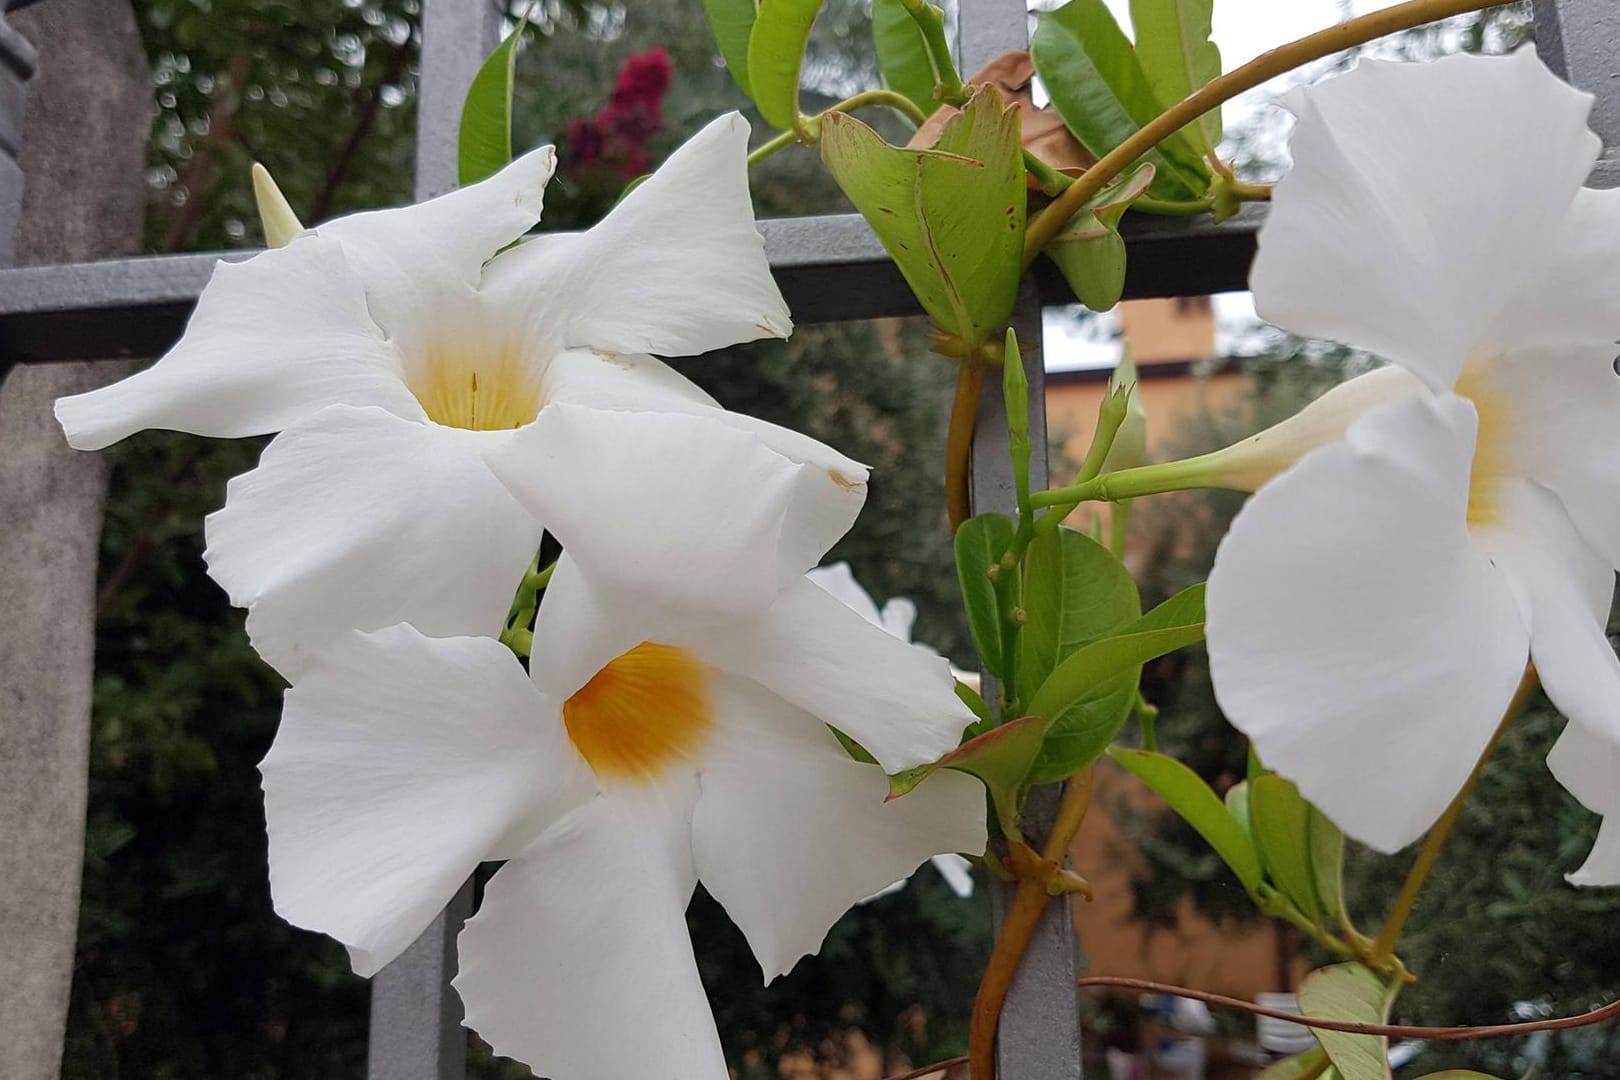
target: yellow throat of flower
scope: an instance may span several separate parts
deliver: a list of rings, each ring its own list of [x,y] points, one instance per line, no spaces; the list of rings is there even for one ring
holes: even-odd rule
[[[569,739],[601,780],[653,782],[671,765],[693,761],[714,724],[709,669],[684,649],[646,641],[613,659],[563,704],[563,720]]]
[[[1511,400],[1495,385],[1493,377],[1498,357],[1477,356],[1469,358],[1458,378],[1456,393],[1474,405],[1478,418],[1477,442],[1471,466],[1467,520],[1470,527],[1488,527],[1500,521],[1500,482],[1511,474],[1514,419]]]
[[[431,421],[445,426],[482,431],[515,429],[536,419],[544,400],[540,379],[519,347],[507,346],[486,349],[464,345],[431,347],[406,382]]]

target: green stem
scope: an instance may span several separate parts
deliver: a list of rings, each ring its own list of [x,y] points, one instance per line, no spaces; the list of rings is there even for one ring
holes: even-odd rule
[[[965,102],[964,86],[955,66],[945,34],[943,12],[924,0],[901,0],[902,5],[916,24],[923,38],[935,79],[935,94],[943,104],[959,106]]]
[[[747,160],[747,165],[752,166],[768,158],[786,147],[797,144],[798,140],[797,132],[787,131],[778,134],[749,153]]]
[[[1031,498],[1035,507],[1064,507],[1066,513],[1085,501],[1115,501],[1175,491],[1221,486],[1208,461],[1210,454],[1197,457],[1127,469],[1088,478],[1083,474],[1074,484],[1037,493]]]
[[[1159,709],[1146,701],[1138,691],[1135,707],[1139,721],[1142,745],[1142,749],[1153,752],[1158,751],[1158,743],[1156,733],[1156,721],[1159,715]]]
[[[1487,762],[1537,684],[1537,678],[1532,667],[1526,673],[1499,724],[1463,786],[1428,833],[1387,919],[1375,939],[1368,962],[1370,968],[1393,956],[1401,933],[1412,912],[1419,894],[1466,802],[1477,785]]]
[[[916,126],[920,127],[927,119],[927,115],[905,96],[887,89],[874,89],[859,93],[841,101],[814,116],[802,117],[797,129],[780,133],[758,147],[747,156],[748,166],[755,165],[785,148],[799,143],[814,144],[819,137],[821,119],[831,112],[846,113],[870,105],[886,106],[904,115]]]
[[[1026,268],[1101,188],[1162,141],[1232,97],[1302,65],[1380,37],[1467,12],[1498,6],[1501,0],[1411,0],[1346,21],[1273,50],[1213,80],[1148,123],[1108,153],[1027,223],[1024,262]]]
[[[1162,216],[1194,216],[1211,211],[1214,205],[1213,195],[1191,200],[1164,200],[1143,196],[1131,202],[1131,209]],[[1056,169],[1030,150],[1024,149],[1022,154],[1026,169],[1035,179],[1040,190],[1049,197],[1055,197],[1077,181]],[[1241,197],[1254,198],[1269,197],[1270,186],[1234,183],[1232,189],[1235,193],[1240,186],[1246,192],[1266,191],[1264,196],[1252,194]]]

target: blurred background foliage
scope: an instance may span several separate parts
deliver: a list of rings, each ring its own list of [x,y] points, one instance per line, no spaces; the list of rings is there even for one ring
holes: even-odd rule
[[[255,463],[262,440],[218,441],[147,432],[116,448],[103,554],[92,780],[81,929],[65,1076],[76,1078],[309,1080],[363,1075],[367,992],[334,942],[286,926],[270,911],[256,764],[272,738],[282,686],[248,649],[240,617],[202,572],[202,517],[222,504],[225,480]],[[157,107],[150,149],[147,249],[158,253],[259,244],[246,168],[264,161],[305,220],[409,200],[420,26],[419,0],[134,0],[149,53]],[[1544,1010],[1579,1012],[1611,992],[1620,957],[1613,893],[1572,890],[1559,875],[1578,861],[1595,825],[1549,778],[1540,762],[1560,723],[1543,703],[1510,738],[1442,862],[1403,951],[1424,979],[1402,999],[1402,1019],[1423,1023],[1492,1022]],[[824,951],[770,988],[720,907],[700,892],[690,912],[702,970],[733,1065],[745,1080],[801,1073],[808,1060],[891,1069],[958,1053],[991,925],[984,895],[962,902],[927,868],[906,889],[851,912],[834,930]],[[799,428],[876,467],[867,514],[830,557],[847,559],[876,598],[905,595],[919,603],[918,636],[966,665],[971,659],[956,603],[938,471],[951,373],[929,354],[915,321],[802,328],[790,342],[752,346],[678,364],[726,405]],[[610,127],[615,79],[630,59],[662,48],[671,71],[650,118],[641,112],[634,142],[654,163],[717,111],[747,105],[720,63],[694,0],[640,0],[633,6],[546,0],[519,59],[517,145],[559,141],[564,169],[547,197],[547,227],[583,227],[608,208],[625,182],[621,164],[588,130]],[[1238,415],[1202,416],[1177,432],[1178,450],[1207,450],[1292,412],[1365,359],[1277,337],[1248,364],[1254,399]],[[1202,654],[1193,650],[1152,665],[1144,689],[1162,709],[1161,740],[1219,786],[1242,776],[1245,746],[1218,716]],[[1155,817],[1131,822],[1149,868],[1136,884],[1140,917],[1164,919],[1189,888],[1200,908],[1220,919],[1252,919],[1238,888],[1190,830]],[[1206,575],[1214,544],[1242,500],[1216,495],[1171,497],[1137,507],[1136,543],[1146,554],[1145,600],[1155,601]],[[1430,1054],[1424,1064],[1470,1065],[1515,1076],[1533,1059],[1546,1077],[1611,1075],[1620,1045],[1601,1029]],[[811,91],[833,99],[876,80],[862,0],[833,0],[817,26],[806,71]],[[826,212],[843,204],[812,153],[795,149],[755,169],[755,201],[762,216]],[[1375,923],[1405,864],[1356,853],[1350,875],[1358,910]],[[1523,18],[1511,9],[1444,41],[1414,35],[1410,49],[1501,48],[1523,35]],[[474,1076],[526,1076],[474,1046]]]

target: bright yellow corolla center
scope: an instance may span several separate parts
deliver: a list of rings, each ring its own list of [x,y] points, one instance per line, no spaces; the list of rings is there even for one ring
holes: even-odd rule
[[[541,381],[519,348],[509,346],[492,348],[455,344],[433,346],[420,360],[406,382],[430,419],[441,425],[471,430],[507,430],[524,426],[536,418],[543,403]]]
[[[1455,392],[1473,403],[1478,416],[1478,434],[1471,469],[1467,521],[1472,528],[1495,525],[1500,519],[1500,482],[1511,475],[1513,434],[1515,422],[1511,401],[1494,383],[1492,378],[1497,361],[1495,357],[1470,357],[1459,377]]]
[[[670,765],[693,761],[714,723],[709,669],[684,649],[646,641],[611,661],[563,704],[563,720],[569,738],[599,778],[645,782],[656,779]]]

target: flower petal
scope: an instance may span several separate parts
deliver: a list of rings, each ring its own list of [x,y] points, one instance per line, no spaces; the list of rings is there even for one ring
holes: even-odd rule
[[[692,647],[717,668],[751,678],[796,706],[833,725],[860,743],[890,773],[935,760],[958,745],[963,730],[974,718],[957,697],[948,661],[888,634],[809,581],[803,579],[786,590],[763,617],[708,627]]]
[[[1529,640],[1507,581],[1467,533],[1466,516],[1476,418],[1468,402],[1449,396],[1436,400],[1412,398],[1375,409],[1350,427],[1345,441],[1320,448],[1251,497],[1220,546],[1208,586],[1207,640],[1217,699],[1232,724],[1250,736],[1263,762],[1288,777],[1350,835],[1386,853],[1413,841],[1434,821],[1465,780],[1497,725],[1524,669]]]
[[[770,274],[752,212],[746,167],[748,124],[738,113],[718,117],[682,146],[646,181],[624,198],[601,223],[584,233],[543,236],[502,254],[490,267],[489,288],[520,310],[530,310],[535,331],[562,348],[591,347],[615,352],[693,355],[761,337],[787,337],[792,328],[786,304]]]
[[[518,239],[540,220],[545,187],[555,169],[555,147],[544,146],[521,156],[486,180],[417,204],[348,215],[317,226],[316,233],[339,241],[365,282],[370,308],[389,337],[416,343],[430,336],[429,330],[448,305],[469,300],[482,281],[485,265],[503,248]]]
[[[1438,393],[1450,389],[1465,359],[1502,309],[1546,259],[1550,243],[1601,148],[1585,123],[1592,99],[1554,77],[1528,47],[1506,57],[1454,56],[1427,63],[1361,62],[1352,72],[1290,95],[1285,104],[1300,117],[1291,140],[1294,168],[1277,184],[1250,281],[1259,315],[1289,331],[1369,349],[1413,371]]]
[[[263,764],[271,887],[276,911],[292,924],[329,934],[348,946],[358,974],[372,975],[414,941],[481,860],[503,854],[507,845],[537,836],[554,820],[592,797],[590,773],[565,739],[556,704],[547,705],[506,648],[486,638],[429,639],[405,625],[369,634],[353,634],[336,643],[287,696],[281,727]]]
[[[1615,370],[1616,345],[1523,350],[1480,365],[1477,379],[1465,374],[1465,380],[1476,382],[1498,401],[1507,442],[1498,455],[1517,473],[1547,487],[1556,493],[1588,544],[1604,555],[1611,567],[1620,567],[1620,423],[1620,377]]]
[[[569,817],[494,875],[485,892],[482,907],[459,937],[460,971],[453,983],[466,1006],[467,1022],[500,1054],[518,1059],[554,1080],[619,1080],[652,1072],[670,1080],[716,1080],[727,1075],[714,1022],[697,970],[684,915],[695,881],[690,844],[690,807],[697,783],[689,776],[685,783],[650,798],[605,795]],[[634,1018],[634,1037],[627,1037],[626,1018]]]
[[[673,619],[665,607],[640,603],[633,597],[600,588],[581,571],[572,552],[566,551],[560,556],[543,596],[534,626],[530,660],[531,676],[543,692],[566,700],[609,662],[644,641],[665,643],[682,632],[670,628],[687,624]]]
[[[1620,340],[1620,261],[1614,257],[1616,240],[1620,235],[1620,190],[1580,189],[1561,224],[1557,228],[1544,263],[1525,279],[1517,295],[1510,298],[1486,340],[1497,349],[1558,345],[1609,347],[1611,361],[1614,341]]]
[[[905,797],[885,804],[889,781],[880,768],[849,759],[823,723],[746,680],[729,678],[716,681],[718,725],[704,756],[700,795],[693,820],[693,847],[700,879],[744,932],[768,980],[789,971],[802,956],[817,950],[830,927],[846,910],[940,852],[982,852],[986,841],[986,805],[982,785],[964,774],[942,769]]]
[[[1588,858],[1580,869],[1566,876],[1570,883],[1579,886],[1620,885],[1620,747],[1612,739],[1594,732],[1577,721],[1571,720],[1547,757],[1549,767],[1560,783],[1588,809],[1604,816],[1598,834]]]
[[[759,438],[722,421],[719,410],[703,415],[611,411],[553,403],[509,445],[487,456],[493,470],[573,554],[576,564],[598,585],[644,604],[672,605],[694,615],[732,619],[768,608],[784,583],[797,580],[852,521],[860,500],[844,498],[846,512],[833,518],[826,489],[836,486],[824,470],[801,464],[771,449]]]
[[[1615,588],[1614,568],[1584,541],[1556,496],[1540,486],[1524,481],[1503,481],[1498,494],[1503,523],[1480,538],[1496,563],[1507,571],[1517,590],[1530,632],[1531,656],[1547,694],[1561,713],[1620,744],[1620,661],[1605,634]],[[1620,771],[1612,779],[1620,786]]]
[[[159,428],[217,437],[238,437],[276,432],[334,403],[378,406],[402,417],[421,418],[423,411],[402,380],[399,357],[370,318],[364,286],[336,242],[306,233],[279,249],[263,252],[243,262],[218,264],[179,343],[154,365],[110,386],[58,400],[55,413],[71,445],[88,451],[103,448],[139,430]]]
[[[543,529],[489,472],[480,451],[509,437],[509,433],[471,432],[402,420],[383,411],[335,406],[280,434],[265,451],[257,468],[230,481],[225,507],[207,518],[208,571],[229,593],[233,604],[249,608],[248,629],[256,650],[283,675],[294,680],[327,642],[348,629],[370,630],[406,621],[432,636],[498,635],[515,591],[541,540]]]

